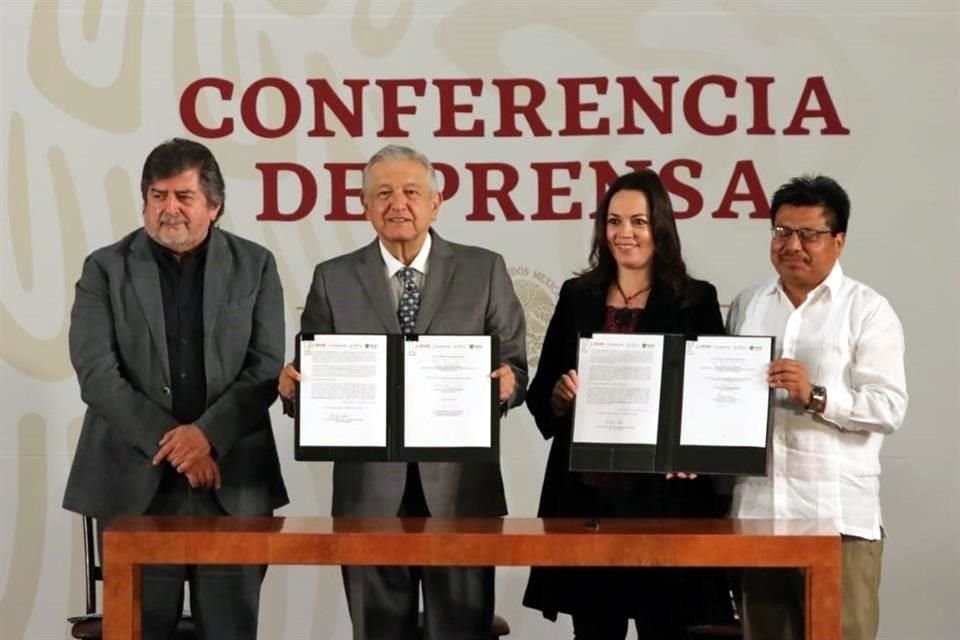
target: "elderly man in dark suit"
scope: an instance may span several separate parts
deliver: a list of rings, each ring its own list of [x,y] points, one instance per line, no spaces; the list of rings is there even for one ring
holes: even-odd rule
[[[522,403],[527,382],[524,315],[500,255],[484,249],[448,242],[430,229],[439,212],[441,199],[432,165],[423,154],[403,146],[387,146],[371,157],[364,170],[362,196],[365,214],[379,236],[367,246],[317,265],[301,319],[301,330],[308,333],[435,334],[482,334],[499,336],[501,364],[491,375],[499,381],[503,409]],[[356,640],[413,639],[418,611],[418,591],[422,585],[427,638],[489,638],[494,602],[494,568],[378,567],[343,567],[343,579]],[[498,463],[422,463],[338,462],[334,465],[333,514],[368,516],[497,516],[506,514],[506,502]],[[285,398],[293,398],[298,372],[288,364],[280,378],[280,394]]]
[[[268,413],[276,395],[276,381],[283,362],[284,343],[282,290],[273,256],[267,249],[215,227],[224,205],[224,181],[214,156],[202,144],[175,138],[156,147],[147,158],[142,172],[143,226],[116,243],[95,251],[85,261],[71,315],[70,352],[87,410],[63,501],[66,509],[95,516],[102,526],[118,515],[266,515],[288,502]],[[144,639],[170,638],[181,614],[185,580],[190,582],[191,608],[204,638],[256,638],[260,588],[266,567],[261,566],[145,567],[142,590]]]

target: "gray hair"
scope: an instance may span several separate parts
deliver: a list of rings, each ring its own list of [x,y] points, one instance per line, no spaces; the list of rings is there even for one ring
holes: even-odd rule
[[[427,171],[430,189],[435,193],[439,192],[435,169],[432,164],[426,156],[413,148],[401,145],[392,144],[384,147],[371,156],[363,169],[362,188],[365,193],[368,189],[368,179],[371,168],[379,162],[389,160],[412,160],[422,165]]]

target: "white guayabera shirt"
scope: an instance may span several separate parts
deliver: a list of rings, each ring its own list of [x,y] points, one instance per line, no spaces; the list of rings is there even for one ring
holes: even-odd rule
[[[768,461],[768,477],[739,478],[734,488],[732,517],[742,518],[818,519],[832,521],[840,533],[875,540],[881,537],[881,513],[879,497],[880,451],[885,436],[901,426],[908,402],[904,369],[904,341],[902,325],[888,301],[871,288],[844,275],[838,262],[828,277],[795,308],[776,279],[740,293],[731,305],[727,325],[730,334],[776,336],[776,357],[791,358],[804,363],[811,383],[827,388],[827,404],[823,415],[810,414],[790,399],[784,390],[776,390],[773,414],[773,434]]]

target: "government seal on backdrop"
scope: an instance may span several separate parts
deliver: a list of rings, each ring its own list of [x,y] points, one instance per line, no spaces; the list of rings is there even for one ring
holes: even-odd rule
[[[526,265],[510,267],[509,272],[517,295],[524,309],[526,324],[526,337],[528,361],[531,368],[537,366],[546,330],[556,303],[560,287],[552,278],[542,271]]]

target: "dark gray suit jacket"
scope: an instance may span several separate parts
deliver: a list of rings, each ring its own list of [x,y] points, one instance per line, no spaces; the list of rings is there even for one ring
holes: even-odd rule
[[[500,360],[511,365],[516,376],[516,390],[508,402],[512,407],[524,401],[527,379],[524,314],[500,255],[481,248],[449,243],[432,231],[432,244],[416,327],[417,334],[497,335],[500,341]],[[317,265],[301,319],[301,332],[309,333],[399,334],[400,328],[377,239],[358,250]],[[433,516],[493,516],[506,514],[506,501],[498,463],[419,463],[426,502]],[[405,485],[406,463],[338,462],[334,466],[333,515],[395,516],[399,507]]]
[[[170,376],[159,271],[145,232],[141,229],[91,254],[85,261],[72,310],[69,337],[70,353],[87,409],[63,501],[65,509],[106,519],[123,514],[143,514],[157,490],[163,467],[150,464],[162,435],[178,423],[171,413]],[[284,327],[282,289],[273,256],[266,248],[216,228],[211,229],[205,269],[202,308],[207,399],[205,413],[196,421],[213,446],[223,481],[217,497],[230,514],[265,514],[288,502],[267,409],[277,397],[277,379],[284,357]]]

